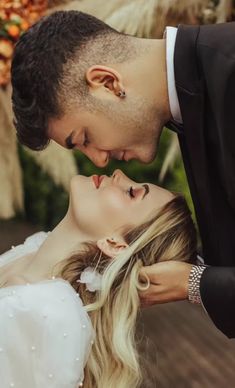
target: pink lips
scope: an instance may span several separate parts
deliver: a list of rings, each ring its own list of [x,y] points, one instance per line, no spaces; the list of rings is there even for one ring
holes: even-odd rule
[[[99,188],[101,183],[104,178],[104,176],[93,175],[92,177],[93,183],[94,181],[95,187],[98,189]]]

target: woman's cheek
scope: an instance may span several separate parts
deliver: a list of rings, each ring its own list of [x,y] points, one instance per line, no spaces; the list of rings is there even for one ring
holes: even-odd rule
[[[103,210],[106,214],[114,217],[118,216],[122,216],[122,215],[127,213],[130,208],[129,208],[127,199],[125,198],[123,193],[107,193],[104,197],[103,206]]]

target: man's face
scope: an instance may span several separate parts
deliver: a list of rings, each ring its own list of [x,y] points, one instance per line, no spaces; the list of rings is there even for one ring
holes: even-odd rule
[[[64,147],[77,149],[84,153],[97,167],[105,167],[111,158],[115,159],[128,161],[132,159],[136,159],[144,163],[149,163],[155,158],[160,129],[161,129],[163,124],[159,122],[155,109],[138,109],[138,105],[135,112],[114,111],[113,116],[105,114],[99,111],[92,112],[88,111],[74,109],[59,119],[51,119],[48,133],[50,138],[59,144]]]

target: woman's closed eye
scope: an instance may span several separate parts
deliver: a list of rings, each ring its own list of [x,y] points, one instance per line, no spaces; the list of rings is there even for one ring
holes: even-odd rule
[[[134,190],[132,186],[130,186],[130,187],[127,191],[128,195],[132,198],[135,198],[135,195]]]
[[[131,199],[139,197],[138,198],[144,199],[144,198],[149,192],[149,186],[150,185],[144,184],[140,187],[133,188],[131,185],[130,187],[127,191],[127,193]],[[144,188],[144,193],[143,191]]]

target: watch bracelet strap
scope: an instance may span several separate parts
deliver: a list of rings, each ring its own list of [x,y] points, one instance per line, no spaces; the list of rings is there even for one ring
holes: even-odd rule
[[[201,276],[202,276],[204,269],[205,271],[206,266],[202,265],[193,265],[191,269],[189,277],[188,290],[188,299],[191,303],[200,304],[201,304],[200,285]]]

